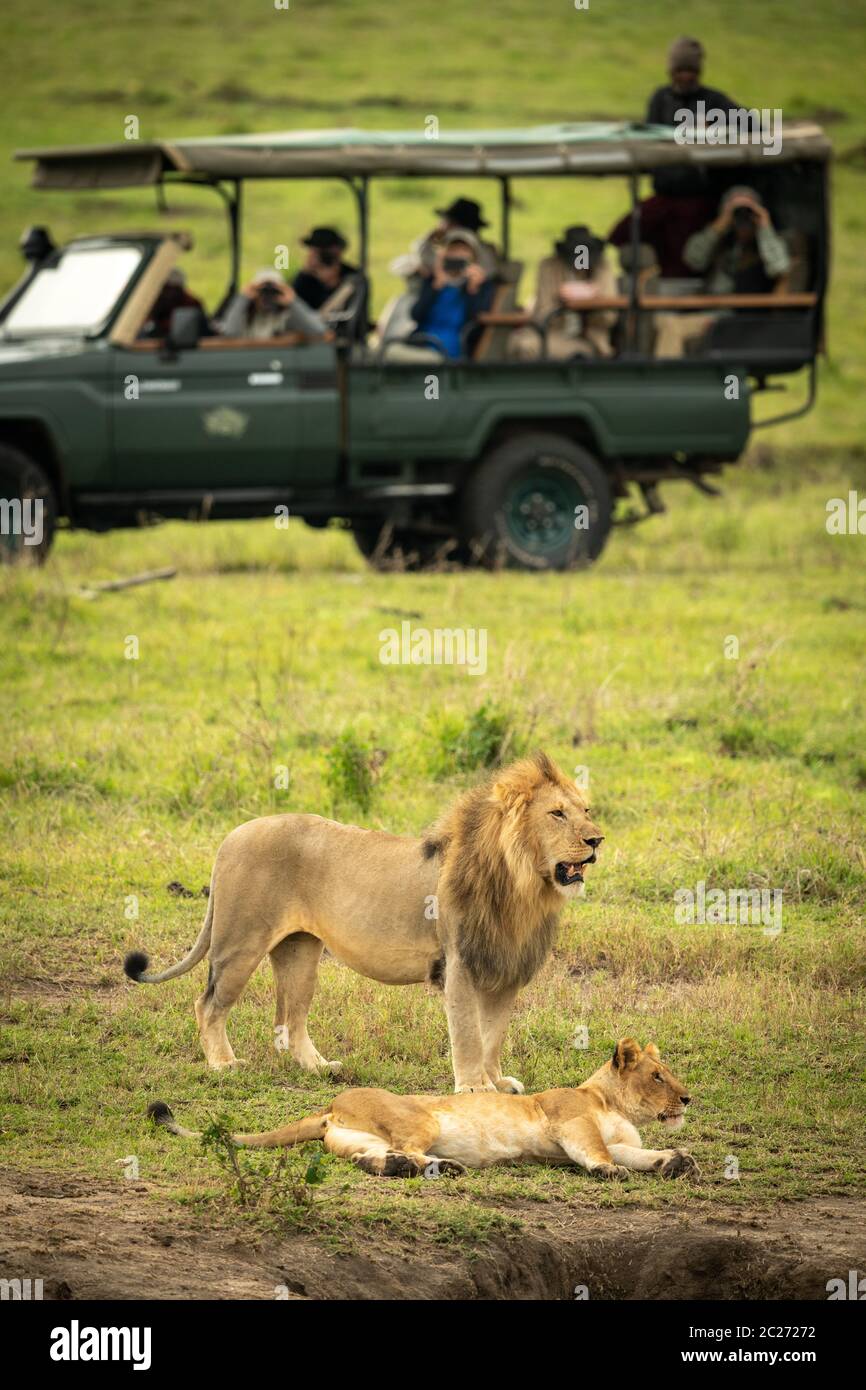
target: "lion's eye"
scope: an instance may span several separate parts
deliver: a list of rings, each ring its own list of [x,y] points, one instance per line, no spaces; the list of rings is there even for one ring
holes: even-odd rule
[[[656,1071],[653,1075],[655,1081],[661,1084],[663,1083],[663,1078],[661,1074]]]
[[[560,809],[555,809],[550,812],[551,815],[557,818],[565,820],[566,816],[564,811]]]

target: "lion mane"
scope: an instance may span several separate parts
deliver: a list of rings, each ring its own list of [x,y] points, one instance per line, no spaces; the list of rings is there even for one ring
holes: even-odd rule
[[[547,782],[571,792],[572,788],[546,754],[538,751],[462,795],[425,837],[424,850],[428,856],[439,855],[441,866],[437,890],[442,909],[455,924],[455,939],[460,956],[478,988],[494,991],[525,985],[536,973],[553,947],[561,903],[527,814],[534,795]]]

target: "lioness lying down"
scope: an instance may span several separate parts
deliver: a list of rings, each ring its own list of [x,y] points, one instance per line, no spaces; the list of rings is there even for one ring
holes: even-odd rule
[[[341,824],[315,815],[288,814],[255,819],[234,830],[221,845],[214,866],[205,921],[195,945],[181,961],[161,973],[148,973],[148,956],[136,951],[125,957],[124,970],[135,982],[152,984],[178,977],[210,954],[209,982],[194,1006],[202,1045],[210,1067],[220,1068],[237,1062],[226,1035],[226,1017],[261,960],[269,953],[276,981],[275,1042],[307,1070],[339,1070],[315,1049],[306,1028],[322,948],[363,975],[391,985],[428,981],[443,989],[457,1091],[522,1091],[521,1083],[501,1074],[500,1051],[517,991],[535,975],[553,946],[559,912],[567,899],[582,893],[585,865],[593,863],[602,837],[580,792],[543,753],[514,764],[460,797],[425,838],[402,837]]]
[[[369,1173],[381,1176],[458,1175],[468,1168],[510,1161],[533,1161],[579,1165],[600,1179],[626,1178],[630,1170],[652,1170],[671,1178],[700,1171],[691,1155],[681,1149],[643,1149],[636,1125],[658,1120],[673,1130],[680,1128],[690,1098],[683,1085],[662,1062],[654,1043],[642,1050],[633,1038],[619,1040],[612,1058],[578,1088],[549,1090],[535,1095],[473,1094],[404,1097],[379,1089],[350,1089],[337,1096],[328,1109],[267,1133],[233,1136],[235,1145],[246,1147],[284,1147],[319,1139],[330,1152],[350,1160]],[[167,1104],[155,1101],[147,1110],[152,1120],[180,1137],[195,1138],[200,1135],[177,1125]]]

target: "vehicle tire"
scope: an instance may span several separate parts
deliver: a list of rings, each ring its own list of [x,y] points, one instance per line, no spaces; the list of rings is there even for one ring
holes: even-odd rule
[[[42,523],[41,538],[38,544],[25,543],[24,535],[8,533],[5,526],[0,533],[0,562],[13,563],[43,563],[51,547],[57,518],[57,501],[51,481],[40,465],[14,447],[0,444],[0,499],[42,502]]]
[[[612,520],[612,501],[609,479],[597,460],[584,448],[561,434],[528,432],[504,441],[484,457],[463,491],[461,515],[462,534],[473,555],[486,564],[538,570],[560,570],[586,566],[599,557],[608,537]],[[577,507],[587,508],[578,515]]]
[[[465,558],[456,536],[451,538],[446,535],[429,533],[409,527],[395,527],[385,518],[365,518],[352,521],[352,532],[358,549],[374,568],[384,570],[412,570],[434,569],[461,561]]]

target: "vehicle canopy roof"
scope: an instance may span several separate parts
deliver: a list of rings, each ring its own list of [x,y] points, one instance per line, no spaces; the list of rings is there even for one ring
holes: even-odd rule
[[[433,140],[422,128],[406,131],[310,130],[83,146],[67,146],[18,150],[15,159],[36,161],[33,186],[48,189],[97,189],[155,185],[172,175],[195,180],[436,175],[495,176],[630,175],[676,165],[700,165],[718,168],[763,164],[768,157],[761,143],[679,143],[673,127],[615,122],[584,122],[497,130],[446,131]],[[781,148],[772,157],[774,163],[799,160],[828,161],[832,145],[818,126],[806,121],[783,125]]]

